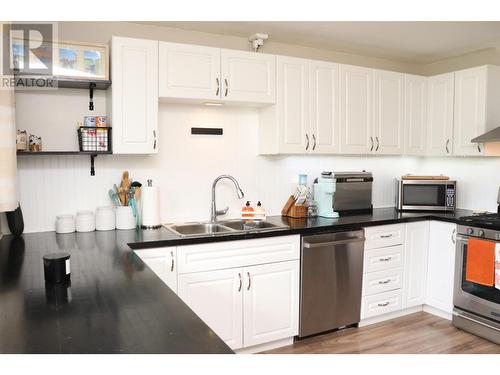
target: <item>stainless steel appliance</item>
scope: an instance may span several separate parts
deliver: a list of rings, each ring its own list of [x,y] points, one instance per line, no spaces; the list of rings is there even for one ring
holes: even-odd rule
[[[361,171],[363,172],[333,172],[336,180],[336,189],[333,201],[333,207],[334,211],[341,213],[371,211],[373,207],[372,204],[372,192],[373,176],[371,172]]]
[[[301,263],[300,321],[299,332],[300,338],[335,329],[357,324],[360,320],[364,243],[364,230],[351,231],[309,236],[302,238]]]
[[[500,243],[500,214],[485,214],[460,218],[470,225],[457,225],[457,245],[454,290],[454,307],[452,320],[454,326],[500,344],[500,291],[494,287],[490,287],[467,281],[465,276],[466,272],[468,243],[470,238],[479,238]]]
[[[448,180],[406,180],[396,179],[396,209],[403,211],[454,211],[456,207],[456,181]]]

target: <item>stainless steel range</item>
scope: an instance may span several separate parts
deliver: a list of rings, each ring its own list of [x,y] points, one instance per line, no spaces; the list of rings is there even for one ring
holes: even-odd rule
[[[457,246],[454,291],[454,299],[453,324],[459,328],[500,344],[500,290],[492,286],[486,286],[466,280],[467,254],[470,239],[475,238],[500,243],[500,214],[485,214],[460,218],[468,224],[457,226]]]

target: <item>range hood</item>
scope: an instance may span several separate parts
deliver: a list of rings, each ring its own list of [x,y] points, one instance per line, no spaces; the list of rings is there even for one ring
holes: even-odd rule
[[[500,142],[500,126],[496,128],[471,140],[472,143],[479,143],[496,142]]]

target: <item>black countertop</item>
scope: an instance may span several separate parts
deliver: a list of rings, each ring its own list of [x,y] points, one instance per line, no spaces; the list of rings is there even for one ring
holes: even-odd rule
[[[232,353],[231,349],[150,270],[130,248],[138,249],[296,234],[306,235],[327,232],[348,230],[377,225],[426,220],[437,220],[460,223],[459,217],[472,214],[467,210],[458,210],[454,213],[400,213],[392,208],[374,210],[371,214],[344,216],[337,219],[316,218],[310,219],[292,219],[275,216],[269,217],[268,221],[287,224],[289,229],[272,232],[240,234],[217,237],[182,238],[164,228],[156,230],[141,230],[59,234],[52,232],[25,234],[21,237],[5,236],[0,240],[0,353]],[[44,283],[42,256],[48,252],[68,251],[71,255],[71,285],[55,287]]]
[[[0,240],[0,353],[232,353],[231,349],[172,291],[134,254],[127,244],[135,240],[137,233],[133,230],[65,234],[61,235],[51,232],[26,234],[21,237],[5,236]],[[71,286],[46,285],[44,281],[42,257],[45,253],[67,251],[71,254]]]
[[[308,235],[326,232],[351,230],[371,226],[427,220],[434,220],[466,224],[465,222],[460,221],[460,217],[472,215],[472,211],[460,209],[450,213],[432,212],[399,212],[392,208],[379,208],[370,213],[342,216],[336,219],[331,219],[318,217],[314,218],[295,219],[278,216],[268,216],[267,221],[275,223],[289,225],[287,229],[278,231],[255,233],[239,233],[227,235],[195,237],[181,237],[165,228],[149,231],[137,231],[135,240],[130,242],[129,246],[134,249],[174,246],[245,239],[266,237],[295,234]]]

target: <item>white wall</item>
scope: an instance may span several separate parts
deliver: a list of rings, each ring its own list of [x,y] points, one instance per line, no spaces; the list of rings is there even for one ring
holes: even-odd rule
[[[88,156],[27,156],[19,157],[20,198],[24,213],[27,232],[53,230],[55,215],[63,213],[70,213],[109,204],[107,193],[113,183],[119,183],[122,170],[129,170],[132,177],[144,183],[150,177],[161,190],[161,214],[163,222],[199,220],[209,220],[211,184],[216,176],[227,173],[237,177],[248,199],[255,202],[260,199],[271,214],[279,214],[281,208],[290,192],[291,181],[300,173],[308,173],[310,182],[323,170],[368,170],[374,173],[373,203],[376,208],[394,206],[394,178],[406,173],[445,173],[458,180],[458,206],[464,208],[496,210],[496,194],[500,181],[500,174],[494,173],[500,166],[500,159],[468,158],[431,158],[364,156],[309,156],[265,157],[257,155],[258,118],[257,110],[251,108],[219,107],[161,103],[159,117],[159,154],[152,156],[136,156],[102,155],[96,159],[96,177],[89,176],[90,161]],[[217,189],[218,207],[230,206],[229,217],[237,215],[244,201],[237,199],[233,186],[227,181],[221,181]],[[189,129],[194,126],[223,127],[224,136],[192,136]],[[39,121],[49,121],[42,117]]]

